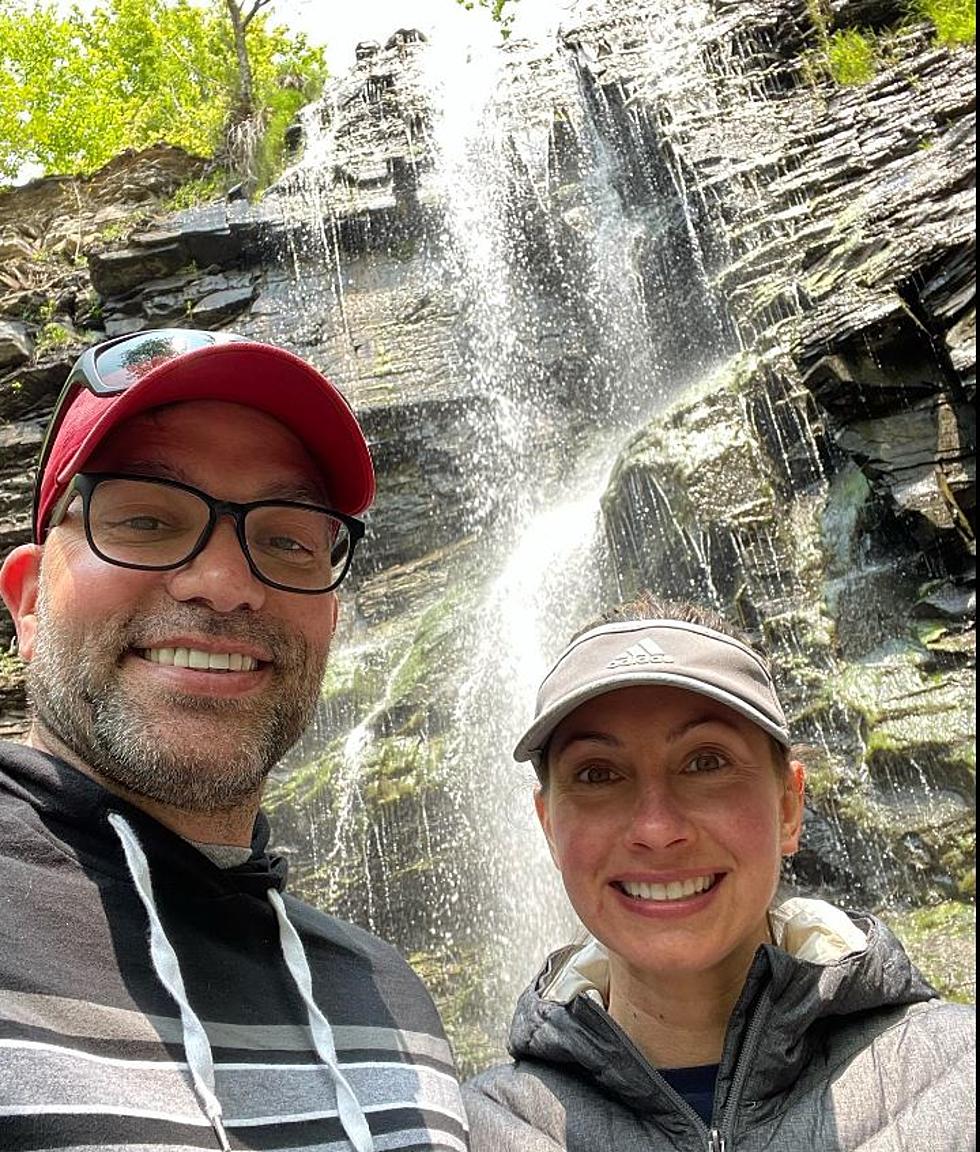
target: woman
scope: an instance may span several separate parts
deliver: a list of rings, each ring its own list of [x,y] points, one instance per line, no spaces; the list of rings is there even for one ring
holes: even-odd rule
[[[847,914],[822,901],[796,898],[774,905],[782,858],[798,847],[803,810],[804,767],[792,757],[786,722],[766,664],[720,617],[688,605],[658,605],[646,599],[575,638],[540,687],[535,719],[516,747],[515,759],[532,761],[539,779],[535,800],[538,816],[572,904],[591,937],[552,955],[519,1003],[509,1039],[514,1064],[489,1069],[467,1085],[472,1152],[628,1152],[634,1149],[819,1152],[973,1149],[975,1145],[974,1008],[941,1003],[885,926],[868,914]]]

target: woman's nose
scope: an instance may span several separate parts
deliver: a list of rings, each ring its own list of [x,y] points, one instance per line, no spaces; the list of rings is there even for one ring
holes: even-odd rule
[[[659,777],[654,780],[645,782],[637,788],[630,819],[629,838],[635,846],[660,849],[689,839],[691,834],[690,814],[669,778]]]

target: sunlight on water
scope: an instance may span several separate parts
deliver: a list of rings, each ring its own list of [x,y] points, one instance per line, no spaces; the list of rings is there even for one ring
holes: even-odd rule
[[[755,506],[775,496],[774,467],[812,486],[811,508],[826,495],[825,461],[806,412],[785,384],[762,388],[757,410],[729,386],[739,371],[765,372],[735,355],[771,317],[738,307],[718,291],[720,273],[756,242],[792,242],[795,218],[772,222],[757,208],[765,191],[747,160],[779,145],[730,113],[760,102],[757,80],[744,80],[738,46],[710,57],[701,35],[710,7],[648,0],[631,5],[615,52],[604,39],[613,3],[525,3],[506,46],[487,22],[468,25],[465,40],[437,28],[361,61],[307,117],[305,157],[283,181],[296,312],[309,317],[310,347],[329,346],[330,366],[364,389],[383,452],[390,453],[388,417],[437,426],[412,442],[441,460],[412,460],[407,488],[378,493],[397,532],[399,512],[439,485],[438,504],[451,510],[448,558],[431,561],[422,544],[390,583],[367,570],[374,615],[350,644],[346,681],[332,689],[329,720],[318,727],[324,766],[308,819],[313,873],[321,900],[424,953],[467,966],[498,1052],[515,995],[550,950],[577,930],[533,813],[533,773],[510,756],[531,715],[537,683],[571,636],[616,600],[637,572],[718,607],[735,593],[774,618],[798,590],[786,582],[786,542]],[[813,821],[813,841],[843,887],[886,871],[880,841],[846,843],[834,812]],[[607,486],[616,456],[648,420],[682,395],[688,405],[678,419],[667,416],[649,450],[676,465],[658,471],[659,458],[620,477],[619,505],[612,509]],[[706,226],[717,189],[698,181],[680,142],[720,181],[752,220],[742,234]],[[432,409],[448,402],[467,406],[458,493],[441,469],[446,454]],[[437,382],[413,373],[417,315],[439,318],[438,354],[426,362]],[[875,573],[872,556],[843,556],[826,592],[829,601]],[[705,474],[718,519],[699,523],[689,491]],[[829,751],[837,718],[824,715],[806,736]],[[927,765],[912,764],[912,781],[925,802],[934,793]],[[788,628],[782,644],[800,664],[813,660]],[[378,607],[390,592],[416,580],[416,597]],[[733,443],[743,468],[712,470]],[[405,347],[392,360],[385,342],[400,324]],[[365,300],[379,284],[386,290],[378,315]],[[893,775],[880,788],[898,796],[907,782]],[[796,492],[791,517],[806,503]],[[598,22],[582,33],[588,11]]]

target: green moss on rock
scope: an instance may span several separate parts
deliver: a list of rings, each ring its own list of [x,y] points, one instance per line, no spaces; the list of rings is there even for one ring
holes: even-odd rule
[[[481,976],[482,956],[474,951],[459,952],[446,948],[436,951],[417,951],[408,956],[409,963],[426,984],[440,1013],[452,1046],[460,1075],[464,1078],[486,1067],[499,1056],[498,1048],[482,1021],[487,1009]]]
[[[975,1003],[975,953],[976,911],[974,905],[951,900],[934,905],[885,915],[883,919],[902,941],[910,957],[941,995],[950,1000],[965,1003]]]

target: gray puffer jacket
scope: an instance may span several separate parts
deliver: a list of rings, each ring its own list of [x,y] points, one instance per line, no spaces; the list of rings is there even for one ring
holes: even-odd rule
[[[964,1152],[975,1149],[975,1008],[941,1002],[885,926],[871,916],[845,913],[820,901],[793,899],[770,913],[777,945],[760,946],[730,1021],[717,1080],[711,1129],[669,1086],[605,1011],[606,961],[596,942],[555,952],[519,1002],[508,1043],[516,1063],[490,1069],[471,1080],[465,1090],[473,1152],[763,1152]]]

